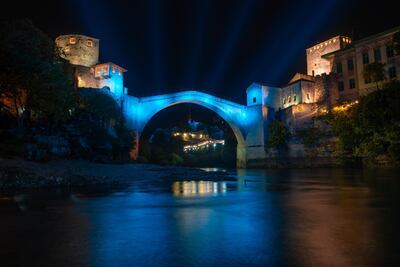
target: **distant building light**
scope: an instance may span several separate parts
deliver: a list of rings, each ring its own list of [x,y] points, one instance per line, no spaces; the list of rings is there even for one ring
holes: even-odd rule
[[[70,37],[69,39],[69,43],[72,44],[76,44],[76,40],[77,42],[76,37]]]
[[[87,44],[88,47],[93,47],[93,41],[91,40],[87,40],[86,44]]]
[[[70,47],[68,46],[67,45],[64,49],[65,54],[66,53],[70,52]]]

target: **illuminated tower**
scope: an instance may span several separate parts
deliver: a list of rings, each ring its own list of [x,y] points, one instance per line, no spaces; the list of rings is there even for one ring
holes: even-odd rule
[[[56,43],[57,47],[61,50],[61,56],[69,61],[72,65],[78,65],[87,67],[91,67],[97,64],[99,59],[99,40],[94,38],[82,35],[63,35],[56,38]]]
[[[351,44],[351,39],[347,37],[343,36],[337,36],[330,39],[313,46],[313,47],[306,49],[307,59],[307,74],[311,76],[315,76],[323,74],[329,74],[332,70],[332,62],[322,56],[335,52],[342,49]]]

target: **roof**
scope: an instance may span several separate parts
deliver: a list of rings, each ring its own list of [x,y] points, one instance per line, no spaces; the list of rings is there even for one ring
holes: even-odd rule
[[[110,62],[107,62],[103,63],[99,63],[94,66],[109,65],[111,65],[119,69],[123,72],[127,72],[128,71],[124,68],[114,63]]]
[[[293,77],[289,82],[288,84],[290,84],[294,83],[298,81],[303,81],[314,82],[314,78],[312,76],[300,73],[296,73]]]

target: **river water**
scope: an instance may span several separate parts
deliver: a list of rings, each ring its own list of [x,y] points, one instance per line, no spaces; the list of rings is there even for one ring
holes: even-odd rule
[[[143,178],[126,187],[109,189],[100,188],[87,190],[58,191],[18,193],[0,193],[0,266],[232,266],[400,266],[400,174],[396,171],[326,170],[291,170],[265,171],[259,170],[229,171],[237,180],[193,181],[179,177],[148,182]]]

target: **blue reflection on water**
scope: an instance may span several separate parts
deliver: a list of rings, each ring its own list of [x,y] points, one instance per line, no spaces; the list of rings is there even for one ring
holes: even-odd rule
[[[90,240],[92,254],[92,262],[97,266],[214,266],[224,264],[230,266],[276,264],[280,251],[278,230],[281,219],[281,213],[275,199],[274,194],[266,195],[261,193],[238,191],[235,183],[230,185],[225,182],[189,182],[176,182],[172,184],[172,193],[155,194],[132,192],[120,197],[111,196],[86,202],[82,211],[86,214],[91,225]],[[176,197],[176,189],[179,196],[185,195],[191,197]],[[218,193],[214,192],[215,185]]]

